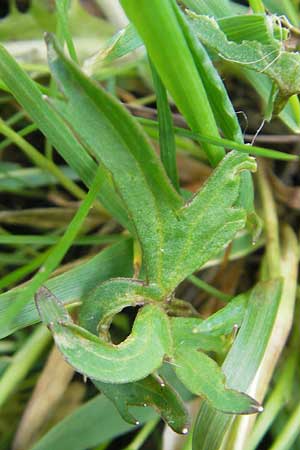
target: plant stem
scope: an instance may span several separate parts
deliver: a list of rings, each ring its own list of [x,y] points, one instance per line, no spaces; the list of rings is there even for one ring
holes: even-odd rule
[[[189,281],[199,288],[203,290],[209,294],[222,301],[228,303],[232,298],[233,297],[229,295],[224,293],[205,282],[199,278],[193,275],[191,275],[188,279]]]
[[[149,436],[157,425],[160,419],[159,418],[155,418],[147,423],[143,427],[137,434],[133,440],[124,450],[139,450]]]
[[[0,380],[0,407],[2,406],[20,382],[27,374],[35,362],[47,346],[51,339],[51,335],[44,325],[39,325],[27,340],[21,349],[15,354],[11,363]]]

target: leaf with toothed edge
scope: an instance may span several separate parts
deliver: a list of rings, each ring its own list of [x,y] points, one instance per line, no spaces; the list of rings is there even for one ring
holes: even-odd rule
[[[164,381],[154,376],[150,376],[137,382],[117,385],[98,382],[94,382],[97,388],[115,404],[124,420],[133,424],[137,424],[137,420],[129,410],[129,406],[151,406],[157,411],[168,425],[176,432],[182,434],[186,434],[190,428],[189,416],[185,407],[179,396],[173,388]]]
[[[150,282],[159,286],[165,294],[170,294],[180,282],[210,259],[229,243],[238,231],[245,226],[246,214],[243,208],[236,205],[240,194],[241,172],[256,169],[255,160],[247,155],[235,152],[231,152],[224,158],[203,188],[187,203],[178,195],[169,182],[162,166],[140,129],[125,109],[108,94],[86,77],[73,62],[67,59],[53,38],[48,35],[49,62],[52,73],[62,89],[66,100],[63,109],[53,104],[71,128],[75,130],[81,141],[111,174],[117,189],[133,222],[142,248],[143,260],[147,278]]]

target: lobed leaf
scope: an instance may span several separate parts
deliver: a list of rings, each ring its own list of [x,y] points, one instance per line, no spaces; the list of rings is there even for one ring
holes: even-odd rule
[[[42,320],[50,329],[54,336],[56,344],[69,364],[73,366],[77,371],[94,380],[110,383],[124,383],[141,379],[153,372],[161,366],[165,355],[170,352],[170,337],[167,316],[159,306],[147,305],[140,310],[135,321],[132,331],[129,337],[119,345],[114,345],[102,340],[79,326],[75,325],[62,303],[46,288],[40,288],[36,295],[36,303]]]
[[[227,388],[225,376],[216,362],[208,356],[200,351],[193,350],[182,345],[176,348],[174,360],[175,367],[175,371],[178,377],[191,392],[207,400],[212,407],[225,413],[234,414],[251,414],[259,412],[261,408],[257,402],[249,396],[243,393]]]
[[[173,388],[164,381],[159,381],[155,376],[150,376],[142,380],[132,383],[127,383],[119,385],[98,382],[94,382],[97,388],[115,404],[124,420],[128,422],[137,425],[138,421],[129,410],[129,406],[150,406],[154,408],[174,431],[181,434],[187,434],[190,425],[188,413],[182,401],[177,393],[173,389]]]

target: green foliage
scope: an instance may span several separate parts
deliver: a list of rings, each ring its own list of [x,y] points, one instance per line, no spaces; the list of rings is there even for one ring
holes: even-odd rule
[[[216,21],[206,16],[198,16],[191,13],[191,16],[197,35],[204,45],[213,50],[223,59],[255,71],[266,74],[274,83],[276,87],[276,94],[273,100],[274,103],[273,110],[274,115],[280,113],[287,101],[291,96],[300,92],[300,81],[298,77],[298,73],[299,59],[297,54],[289,52],[283,49],[283,43],[274,38],[267,44],[263,44],[259,41],[254,40],[238,43],[229,40],[219,27]]]
[[[10,141],[15,142],[34,163],[50,173],[44,176],[40,169],[22,169],[19,164],[1,165],[0,188],[20,194],[29,183],[31,189],[53,185],[59,182],[74,196],[83,200],[67,229],[41,236],[2,234],[0,243],[15,247],[32,245],[34,257],[19,273],[13,272],[2,280],[3,287],[31,273],[42,263],[43,267],[25,284],[0,295],[0,336],[4,337],[40,320],[50,329],[56,345],[67,362],[107,397],[96,397],[53,428],[34,446],[34,450],[57,448],[82,450],[101,444],[131,429],[116,413],[113,403],[124,420],[136,426],[155,417],[153,411],[131,408],[151,406],[176,433],[187,434],[191,421],[183,400],[185,390],[202,400],[193,435],[193,450],[218,450],[228,435],[228,449],[231,444],[229,433],[235,416],[262,412],[261,397],[249,394],[252,383],[261,370],[283,298],[287,292],[287,275],[281,267],[279,239],[272,198],[261,194],[265,217],[267,257],[261,267],[261,281],[235,297],[208,285],[207,280],[198,282],[209,294],[228,303],[204,319],[190,303],[176,297],[178,287],[186,278],[197,284],[195,271],[250,253],[265,243],[265,238],[258,238],[260,221],[255,212],[252,173],[256,171],[256,161],[249,153],[290,162],[297,156],[244,144],[242,133],[232,102],[211,57],[226,61],[253,81],[261,95],[269,96],[269,107],[291,125],[299,103],[294,94],[299,94],[298,55],[283,48],[283,42],[294,28],[285,20],[268,19],[264,14],[232,15],[246,10],[228,1],[187,0],[182,3],[193,11],[186,11],[174,0],[120,0],[131,23],[111,39],[98,54],[81,65],[73,37],[74,2],[57,0],[55,17],[50,27],[57,35],[46,34],[51,87],[47,88],[33,81],[4,47],[0,46],[0,87],[12,94],[34,123],[17,132],[13,128],[19,117],[13,117],[10,123],[0,120],[0,130],[6,137],[0,148],[6,148]],[[157,121],[136,120],[115,96],[115,79],[111,77],[103,88],[94,78],[102,79],[103,70],[110,77],[117,62],[131,54],[135,69],[146,53],[150,62],[157,109]],[[204,184],[194,193],[181,189],[176,158],[176,140],[178,136],[200,142],[212,170]],[[20,351],[23,363],[18,369],[18,356],[6,369],[0,381],[0,401],[4,403],[48,341],[48,333],[30,360],[31,345]],[[61,274],[50,277],[72,245],[115,242],[120,241]],[[100,216],[114,219],[108,223],[108,234],[76,237],[93,203]],[[125,326],[128,335],[121,343],[115,344],[112,324],[124,324],[124,310],[133,306],[137,311],[132,328]],[[47,139],[45,157],[22,137],[39,128]],[[174,102],[190,129],[174,127],[170,99]],[[160,156],[146,136],[142,127],[158,131]],[[67,164],[59,169],[52,158],[52,145]],[[25,21],[37,14],[38,2],[33,2]],[[252,1],[253,11],[264,13],[264,4]],[[90,189],[86,194],[74,181],[80,181]],[[38,253],[39,247],[56,243],[54,247]],[[131,236],[121,232],[113,220],[122,225]],[[77,430],[85,418],[84,434]],[[65,42],[71,59],[66,56],[62,47]],[[297,275],[293,274],[290,289]],[[142,53],[134,52],[143,46]]]

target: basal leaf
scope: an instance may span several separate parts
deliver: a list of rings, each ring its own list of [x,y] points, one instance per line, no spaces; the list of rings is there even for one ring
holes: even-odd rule
[[[49,36],[49,56],[51,70],[61,86],[67,99],[67,103],[61,111],[89,150],[106,168],[112,175],[114,183],[124,202],[130,216],[133,220],[142,247],[144,260],[148,278],[155,282],[160,276],[164,236],[163,229],[174,216],[174,211],[183,205],[183,201],[172,187],[163,169],[162,164],[144,136],[141,130],[125,109],[114,99],[81,73],[79,69],[70,61],[69,62]]]
[[[111,383],[124,383],[141,379],[153,372],[161,366],[165,355],[170,352],[171,344],[167,316],[159,306],[147,305],[140,310],[135,321],[132,331],[129,337],[119,345],[114,345],[102,340],[84,329],[74,324],[69,314],[60,301],[47,288],[40,288],[36,296],[36,304],[43,322],[49,327],[53,334],[56,344],[68,362],[79,372],[91,379]]]
[[[93,155],[103,163],[109,171],[132,219],[142,248],[144,265],[148,282],[155,284],[160,288],[162,297],[170,294],[183,279],[202,265],[227,244],[245,224],[246,214],[242,208],[233,208],[240,195],[240,175],[242,171],[255,170],[255,161],[247,156],[234,153],[227,155],[203,189],[185,206],[183,200],[172,187],[159,160],[139,129],[125,109],[94,83],[83,75],[77,67],[65,57],[52,40],[50,44],[50,65],[54,75],[63,88],[67,101],[61,111],[70,126],[75,128],[81,140]]]
[[[98,382],[94,382],[98,389],[103,393],[115,404],[124,420],[135,425],[138,421],[129,410],[130,406],[150,406],[154,408],[174,431],[183,434],[187,434],[189,427],[189,417],[185,407],[179,396],[173,389],[173,388],[164,381],[158,380],[154,376],[150,376],[142,380],[132,383],[128,383],[117,385]]]

